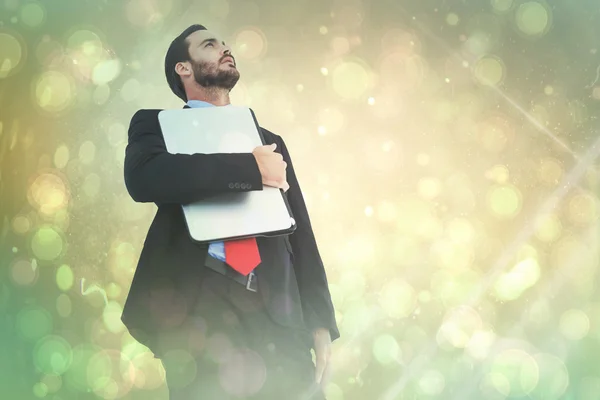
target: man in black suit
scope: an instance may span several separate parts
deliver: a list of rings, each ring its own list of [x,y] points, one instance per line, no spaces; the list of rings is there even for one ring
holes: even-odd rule
[[[266,144],[249,153],[229,154],[171,154],[167,152],[158,120],[159,110],[138,110],[131,120],[124,169],[127,191],[136,202],[153,202],[159,207],[148,232],[121,318],[136,339],[149,347],[164,365],[171,400],[198,399],[324,399],[321,385],[328,371],[331,341],[339,337],[325,271],[318,250],[305,204],[286,145],[280,136],[261,128]],[[195,242],[189,236],[181,206],[216,194],[260,190],[264,185],[282,188],[298,225],[292,235],[203,245]],[[171,90],[186,103],[185,108],[230,105],[229,92],[240,78],[229,46],[201,25],[191,25],[171,43],[165,58],[165,73]],[[316,368],[310,352],[311,347],[316,353]],[[246,272],[239,268],[235,263],[246,264]]]

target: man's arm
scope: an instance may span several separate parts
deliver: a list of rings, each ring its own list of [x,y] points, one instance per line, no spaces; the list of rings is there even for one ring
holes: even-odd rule
[[[287,180],[290,187],[288,193],[288,200],[297,225],[296,231],[289,236],[294,254],[294,266],[300,291],[303,313],[307,328],[314,332],[317,328],[324,328],[329,330],[332,340],[339,338],[340,334],[336,323],[334,309],[331,299],[325,270],[318,249],[307,210],[297,178],[294,172],[291,157],[282,138],[280,148],[284,160],[287,164]]]
[[[188,204],[219,193],[263,190],[261,174],[256,159],[252,153],[222,154],[168,154],[160,129],[158,119],[158,110],[139,110],[132,118],[129,129],[129,140],[126,149],[124,168],[125,183],[130,196],[137,202],[146,202]]]

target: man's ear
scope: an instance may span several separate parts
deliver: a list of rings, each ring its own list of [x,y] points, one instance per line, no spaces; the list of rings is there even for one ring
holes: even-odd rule
[[[191,70],[190,66],[188,62],[179,62],[175,65],[175,69],[176,73],[180,75],[180,76],[189,75],[189,74]]]

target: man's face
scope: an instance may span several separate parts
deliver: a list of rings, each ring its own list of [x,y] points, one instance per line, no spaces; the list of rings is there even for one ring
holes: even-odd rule
[[[235,85],[239,79],[240,75],[236,67],[235,61],[231,54],[231,50],[220,37],[207,30],[197,31],[188,36],[190,61],[195,81],[200,85],[204,87],[216,87],[231,90]]]

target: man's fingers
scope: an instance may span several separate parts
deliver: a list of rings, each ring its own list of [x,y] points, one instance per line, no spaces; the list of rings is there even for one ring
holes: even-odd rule
[[[317,354],[316,361],[315,375],[315,379],[317,383],[321,383],[322,378],[326,367],[327,361],[325,356],[321,354]]]
[[[290,187],[288,183],[286,182],[288,181],[284,182],[282,189],[284,190],[285,193],[288,189],[289,190]]]

